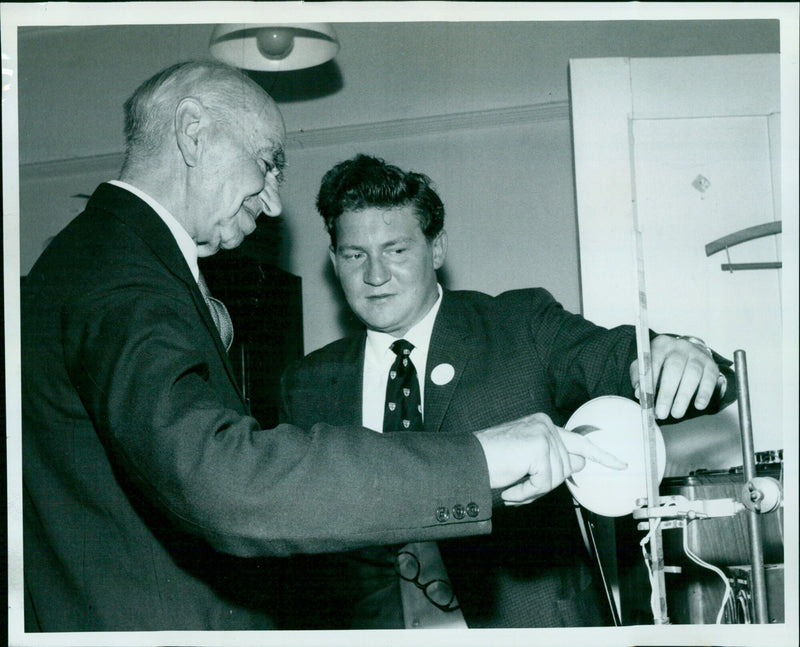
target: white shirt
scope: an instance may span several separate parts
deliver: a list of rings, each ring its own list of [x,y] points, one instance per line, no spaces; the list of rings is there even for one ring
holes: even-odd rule
[[[167,209],[153,198],[133,185],[117,180],[112,180],[108,183],[129,191],[144,201],[154,210],[168,227],[180,249],[196,281],[199,277],[198,255],[196,243],[184,228]]]
[[[368,330],[366,343],[363,373],[362,412],[362,426],[382,433],[386,390],[389,370],[397,357],[390,347],[398,338],[386,333]],[[414,345],[410,356],[417,372],[417,378],[420,384],[421,402],[424,411],[424,381],[428,351],[434,323],[441,303],[442,295],[441,286],[437,285],[439,297],[427,314],[402,337]]]
[[[362,426],[382,433],[386,387],[389,371],[397,356],[391,349],[391,345],[397,338],[385,333],[368,330],[365,351],[362,400]],[[468,628],[461,611],[443,612],[429,602],[421,591],[412,583],[399,579],[403,609],[404,622],[407,629],[436,628]],[[421,401],[424,410],[424,388],[427,358],[433,327],[442,299],[442,288],[437,284],[438,298],[427,314],[402,337],[414,345],[410,357],[415,366],[420,387]],[[415,542],[402,548],[416,554],[421,564],[421,572],[428,580],[440,578],[447,579],[447,574],[436,542]]]

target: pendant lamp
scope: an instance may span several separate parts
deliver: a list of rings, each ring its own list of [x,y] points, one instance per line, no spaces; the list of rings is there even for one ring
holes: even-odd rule
[[[339,50],[339,44],[335,33],[331,25],[326,23],[287,23],[285,24],[221,24],[216,26],[212,34],[209,46],[211,55],[217,59],[243,69],[277,72],[307,68],[319,65],[333,58]]]

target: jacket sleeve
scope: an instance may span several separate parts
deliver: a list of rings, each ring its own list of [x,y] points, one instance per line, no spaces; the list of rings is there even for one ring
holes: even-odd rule
[[[188,288],[152,270],[143,270],[135,280],[103,281],[106,286],[65,305],[61,313],[65,358],[70,376],[113,464],[136,487],[136,493],[181,527],[207,540],[214,548],[240,556],[285,555],[297,552],[341,551],[361,546],[463,536],[489,532],[491,504],[487,466],[479,443],[472,434],[429,435],[402,433],[386,436],[355,427],[333,428],[320,423],[305,431],[284,423],[273,429],[260,429],[254,419],[243,414],[207,328],[202,324]],[[437,513],[442,509],[475,502],[481,513],[461,519]]]
[[[587,400],[604,395],[618,395],[635,400],[629,372],[630,365],[637,357],[635,328],[629,324],[608,329],[594,324],[581,316],[566,311],[545,289],[533,290],[534,298],[529,300],[527,315],[534,348],[548,368],[548,374],[557,408],[570,412]],[[718,388],[707,409],[699,410],[691,405],[682,419],[715,413],[736,400],[736,391],[731,362],[714,352],[713,357],[727,383],[724,393]],[[659,423],[668,424],[679,421],[670,417]],[[650,330],[650,339],[659,334]]]

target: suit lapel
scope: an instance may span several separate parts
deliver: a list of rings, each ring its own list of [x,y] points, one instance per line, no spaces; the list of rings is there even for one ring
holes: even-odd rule
[[[426,431],[440,431],[442,423],[458,384],[471,356],[475,351],[470,341],[467,313],[458,301],[454,299],[451,293],[445,289],[442,302],[433,327],[426,366],[424,417]]]
[[[366,334],[362,333],[342,341],[345,345],[336,361],[321,365],[317,368],[315,378],[315,397],[324,393],[320,414],[324,414],[324,420],[334,425],[362,425],[363,369]]]
[[[160,217],[143,201],[128,191],[114,185],[104,183],[99,186],[93,194],[87,206],[96,207],[112,214],[144,241],[163,265],[180,281],[185,284],[191,295],[196,309],[204,324],[210,333],[228,375],[244,406],[247,406],[237,381],[227,352],[223,344],[205,301],[182,253],[169,229]]]

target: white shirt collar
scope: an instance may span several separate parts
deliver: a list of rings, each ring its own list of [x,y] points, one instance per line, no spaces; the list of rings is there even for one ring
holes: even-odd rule
[[[199,277],[197,246],[188,233],[167,209],[152,197],[131,184],[118,180],[111,180],[107,183],[120,187],[132,193],[148,204],[159,216],[169,228],[185,259],[196,281]]]
[[[362,426],[378,431],[382,430],[383,424],[385,392],[389,369],[397,357],[389,348],[396,338],[389,334],[368,330],[363,370],[362,397]],[[411,358],[416,368],[424,411],[426,365],[432,331],[442,298],[442,288],[437,283],[438,299],[426,315],[402,337],[415,345],[411,353]]]
[[[433,327],[442,301],[442,287],[437,283],[438,298],[427,314],[401,337],[414,345],[414,352],[427,357],[427,354]],[[378,363],[384,360],[390,351],[391,344],[399,338],[390,334],[368,329],[365,353]],[[394,361],[393,353],[390,358]]]

